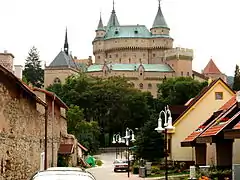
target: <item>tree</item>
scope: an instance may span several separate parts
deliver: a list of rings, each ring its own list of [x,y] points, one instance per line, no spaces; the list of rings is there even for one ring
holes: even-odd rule
[[[71,105],[67,113],[68,133],[70,133],[74,135],[78,140],[82,144],[88,149],[90,153],[96,153],[99,147],[99,143],[100,129],[97,122],[92,122],[94,121],[89,122],[85,121],[83,117],[84,117],[83,112],[78,106]]]
[[[111,77],[107,79],[103,79],[94,77],[87,76],[84,74],[78,74],[80,75],[71,76],[66,80],[65,84],[54,84],[47,88],[49,90],[56,93],[67,105],[76,105],[83,110],[84,118],[87,122],[95,121],[99,124],[101,131],[101,145],[110,144],[110,138],[109,142],[105,142],[105,135],[107,134],[111,137],[114,133],[119,132],[124,132],[127,126],[128,127],[133,129],[142,127],[145,121],[149,119],[152,109],[148,103],[152,103],[153,99],[152,95],[148,92],[142,92],[134,88],[125,78],[121,77]]]
[[[158,94],[160,101],[164,103],[164,104],[173,105],[181,105],[185,104],[188,100],[196,96],[208,83],[206,82],[200,82],[189,77],[178,77],[176,78],[172,78],[168,79],[158,86]]]
[[[234,77],[233,88],[233,90],[238,91],[240,90],[240,72],[239,67],[240,66],[236,65]]]
[[[137,134],[136,138],[136,142],[134,143],[136,146],[136,154],[137,156],[145,159],[146,160],[153,161],[158,160],[164,157],[164,142],[162,134],[160,134],[154,130],[156,127],[157,121],[157,117],[156,115],[152,115],[151,119],[147,121]]]
[[[43,86],[44,78],[44,71],[41,67],[41,62],[39,58],[39,53],[35,47],[33,46],[28,53],[28,56],[25,63],[25,67],[23,71],[23,76],[25,77],[25,81],[32,84],[35,87],[41,88]]]

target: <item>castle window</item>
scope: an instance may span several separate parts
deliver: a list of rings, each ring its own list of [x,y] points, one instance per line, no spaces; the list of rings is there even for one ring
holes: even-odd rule
[[[181,71],[181,76],[183,76],[183,71]]]
[[[154,43],[154,40],[153,41]]]
[[[119,60],[119,63],[121,63],[121,57]]]
[[[142,63],[141,57],[139,60],[140,63]]]
[[[126,54],[124,52],[123,56],[126,57]]]
[[[118,54],[116,54],[116,57],[118,57]]]
[[[153,57],[155,57],[155,54],[153,54]]]
[[[189,72],[187,72],[187,76],[189,76]]]
[[[124,41],[127,42],[127,40]]]
[[[111,55],[109,55],[109,58],[111,58]]]
[[[103,33],[100,34],[103,35]]]
[[[100,56],[98,56],[98,59],[100,59]]]
[[[133,32],[136,34],[139,32],[136,30]]]
[[[61,82],[61,81],[57,76],[54,80],[54,84],[60,84]]]
[[[101,42],[99,42],[99,45],[101,45]]]
[[[129,58],[129,63],[131,63],[131,58]]]
[[[116,36],[118,33],[118,31],[115,31]]]
[[[140,74],[141,77],[143,75],[141,71]]]
[[[117,43],[117,41],[114,42]]]
[[[148,85],[148,89],[152,89],[152,84],[150,82]]]
[[[143,53],[143,56],[145,56],[145,53]]]
[[[138,42],[138,40],[135,41]]]
[[[141,89],[143,89],[143,84],[141,82],[139,85],[140,90]]]

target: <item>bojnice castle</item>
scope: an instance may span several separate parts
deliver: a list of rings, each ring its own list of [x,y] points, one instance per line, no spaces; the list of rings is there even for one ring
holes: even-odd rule
[[[167,24],[162,11],[160,3],[159,4],[156,16],[153,20],[153,24],[150,30],[144,25],[137,24],[135,25],[123,25],[118,20],[114,5],[107,25],[104,26],[101,15],[96,31],[95,29],[96,34],[92,41],[93,49],[93,54],[95,58],[94,64],[90,55],[88,59],[79,59],[70,53],[68,39],[66,29],[64,47],[50,64],[46,66],[44,75],[45,80],[44,84],[45,88],[54,83],[63,83],[66,78],[70,75],[78,73],[80,71],[92,76],[96,76],[105,78],[112,76],[121,76],[126,77],[129,81],[133,83],[135,87],[144,91],[150,91],[155,97],[157,94],[157,85],[163,81],[164,79],[172,77],[187,76],[194,78],[200,81],[204,81],[210,78],[215,79],[220,77],[226,82],[226,77],[216,66],[212,59],[209,62],[202,72],[197,72],[192,69],[192,63],[194,54],[192,49],[173,47],[174,40],[170,34],[170,28]],[[13,55],[6,52],[0,54],[0,60],[12,70],[12,63]],[[20,71],[18,65],[15,71]]]

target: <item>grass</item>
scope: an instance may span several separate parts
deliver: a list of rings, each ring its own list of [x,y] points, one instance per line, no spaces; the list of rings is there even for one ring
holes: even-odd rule
[[[163,177],[165,175],[165,171],[164,170],[160,170],[158,173],[149,175],[148,177]],[[169,171],[168,174],[169,176],[180,175],[187,175],[190,173],[188,172],[183,172],[177,173]]]

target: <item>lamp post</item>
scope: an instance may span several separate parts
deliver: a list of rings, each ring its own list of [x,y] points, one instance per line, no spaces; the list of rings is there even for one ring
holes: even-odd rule
[[[127,153],[128,167],[128,179],[130,176],[130,166],[129,151],[129,140],[133,142],[135,141],[135,137],[134,132],[131,128],[130,130],[128,127],[126,128],[125,137],[122,137],[126,139],[125,143],[126,142],[127,149]]]
[[[163,109],[165,110],[160,111],[159,116],[158,123],[158,127],[154,129],[159,133],[165,132],[164,133],[164,139],[165,137],[164,144],[165,161],[165,180],[168,180],[168,164],[167,160],[168,156],[167,147],[167,131],[169,130],[173,130],[176,128],[172,126],[172,122],[171,111],[169,109],[168,105]],[[164,124],[163,124],[161,116],[163,115],[164,117]]]
[[[114,134],[113,136],[113,140],[112,143],[114,144],[123,142],[122,141],[122,139],[120,134],[118,133],[119,134]],[[117,155],[118,152],[117,151],[118,150],[116,145],[116,158],[116,160],[118,156]]]

